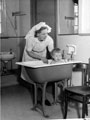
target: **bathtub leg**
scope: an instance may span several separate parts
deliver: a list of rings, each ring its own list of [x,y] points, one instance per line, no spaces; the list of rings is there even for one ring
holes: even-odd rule
[[[37,87],[35,82],[34,87],[34,103],[36,107],[37,104]]]
[[[54,84],[55,85],[55,96],[54,96],[54,104],[61,103],[61,101],[60,98],[57,97],[60,96],[60,94],[62,94],[62,87],[63,87],[63,84],[62,81],[56,82]],[[61,90],[58,92],[58,87]],[[60,92],[60,93],[59,93]]]
[[[42,108],[43,116],[45,117],[49,117],[49,115],[46,115],[45,112],[45,102],[46,94],[46,90],[47,82],[45,82],[42,87]]]
[[[46,94],[46,90],[47,82],[46,82],[42,84],[35,83],[34,86],[34,108],[33,106],[32,110],[36,110],[36,112],[38,107],[43,113],[44,118],[45,117],[49,117],[49,116],[45,114],[45,102]],[[39,104],[38,106],[37,99],[38,94],[37,96],[38,92],[37,94],[38,88],[40,88],[42,92],[42,97],[41,95],[42,99],[41,108]]]
[[[34,104],[33,108],[30,109],[35,110],[36,110],[37,106],[37,86],[35,82],[34,85]]]
[[[55,83],[55,98],[54,103],[57,103],[57,98],[58,94],[57,91],[58,93],[57,84],[55,81],[54,85]]]

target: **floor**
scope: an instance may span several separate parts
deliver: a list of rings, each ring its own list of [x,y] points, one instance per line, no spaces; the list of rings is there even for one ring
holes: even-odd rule
[[[27,89],[30,87],[26,88],[25,86],[19,84],[17,85],[7,87],[3,87],[1,90],[1,120],[45,120],[54,119],[52,120],[59,119],[63,119],[62,113],[61,110],[60,104],[58,104],[50,106],[46,106],[45,111],[50,117],[48,118],[44,118],[41,111],[38,108],[38,111],[34,111],[30,109],[33,107],[32,97],[32,93],[31,95],[32,91],[31,86],[30,89]],[[74,118],[78,118],[78,116],[76,110],[73,106],[74,105],[70,105],[68,110],[68,114],[67,118],[70,119]],[[89,109],[89,113],[88,120],[90,120],[89,117],[90,119],[90,106]],[[80,110],[81,112],[81,109]]]

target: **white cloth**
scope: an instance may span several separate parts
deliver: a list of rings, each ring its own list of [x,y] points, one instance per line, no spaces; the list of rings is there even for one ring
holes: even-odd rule
[[[40,22],[40,23],[32,27],[32,28],[27,34],[25,37],[25,39],[29,39],[30,37],[34,37],[35,33],[35,31],[40,29],[42,27],[47,27],[48,29],[48,33],[52,32],[51,31],[51,27],[49,26],[44,22]]]

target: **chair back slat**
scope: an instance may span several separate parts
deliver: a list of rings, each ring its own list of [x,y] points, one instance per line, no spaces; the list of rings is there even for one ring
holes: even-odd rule
[[[87,84],[90,85],[90,57],[89,59],[89,63],[88,61],[89,64],[87,66]]]

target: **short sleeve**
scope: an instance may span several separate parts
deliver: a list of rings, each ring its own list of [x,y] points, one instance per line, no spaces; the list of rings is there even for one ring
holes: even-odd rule
[[[32,37],[28,38],[30,39],[26,39],[26,50],[28,51],[32,51],[34,43],[34,38]]]
[[[48,41],[48,49],[50,53],[52,51],[54,47],[54,43],[53,39],[49,36]]]

